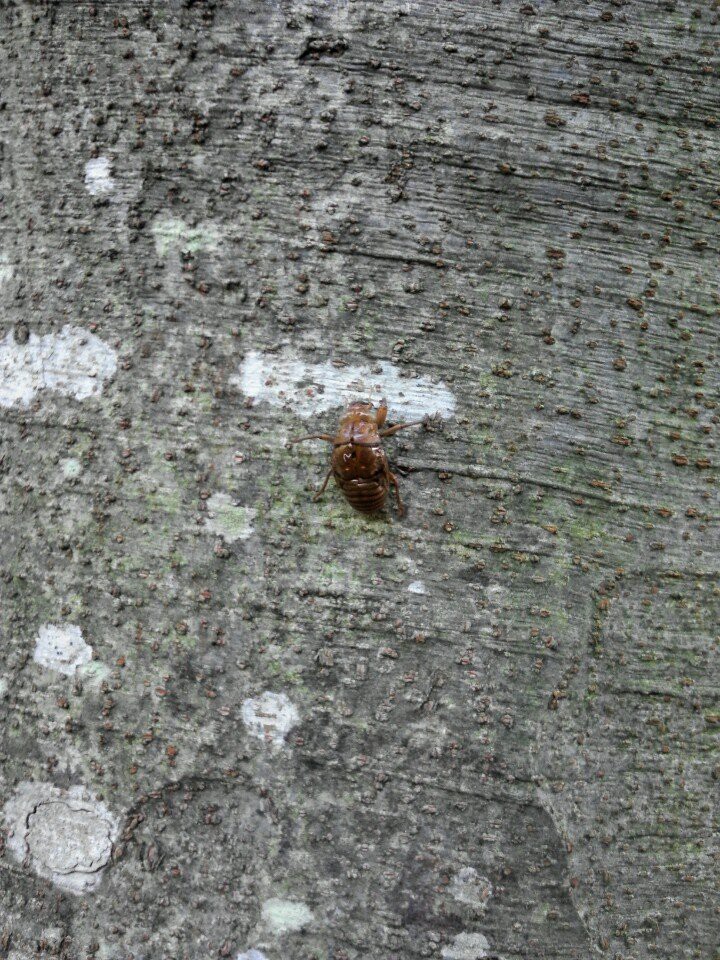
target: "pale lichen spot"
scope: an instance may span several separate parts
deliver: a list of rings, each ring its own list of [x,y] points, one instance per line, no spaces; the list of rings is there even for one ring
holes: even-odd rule
[[[112,671],[108,665],[99,660],[92,660],[91,662],[82,665],[81,671],[83,682],[88,684],[97,686],[108,679]]]
[[[46,668],[54,670],[67,675],[73,675],[78,668],[90,662],[92,655],[92,648],[84,641],[81,628],[73,624],[48,624],[41,627],[37,635],[33,657],[36,663]]]
[[[8,830],[7,847],[16,860],[65,891],[80,895],[94,890],[101,881],[103,871],[109,862],[119,827],[118,821],[106,806],[82,786],[74,786],[65,791],[50,783],[20,782],[4,808],[4,820]]]
[[[489,956],[490,945],[486,937],[479,933],[464,932],[459,934],[454,938],[453,943],[444,947],[441,953],[443,960],[481,960]]]
[[[493,892],[492,884],[487,877],[482,876],[472,867],[462,867],[454,877],[449,891],[456,900],[474,907],[479,910],[484,910]]]
[[[65,458],[60,464],[64,478],[73,479],[78,477],[82,472],[82,465],[80,461],[75,458]]]
[[[256,513],[255,509],[236,504],[230,496],[224,493],[215,493],[207,501],[207,516],[206,525],[210,530],[219,535],[229,542],[248,539],[253,531],[252,521],[254,520]]]
[[[8,283],[12,278],[14,274],[14,269],[5,254],[0,253],[0,289]]]
[[[112,167],[110,159],[105,155],[89,160],[85,166],[85,186],[87,190],[91,195],[96,196],[110,193],[115,187],[115,182],[112,176]]]
[[[415,594],[423,595],[427,593],[427,589],[423,581],[418,580],[410,583],[407,588],[408,592]]]
[[[237,955],[236,960],[267,960],[266,955],[262,952],[255,949],[251,949],[247,951]]]
[[[250,734],[273,746],[279,746],[283,744],[285,737],[290,730],[299,723],[300,717],[297,709],[285,694],[278,694],[270,691],[266,691],[258,697],[246,699],[242,706],[242,718]]]
[[[113,375],[117,368],[117,352],[98,337],[79,327],[68,325],[59,332],[41,336],[31,333],[25,343],[17,343],[10,331],[0,343],[0,406],[10,407],[16,404],[27,407],[41,390],[50,390],[82,400],[100,395],[105,381]]]
[[[278,898],[271,898],[264,902],[262,908],[262,918],[267,928],[277,935],[298,931],[311,924],[314,918],[312,913],[304,902],[289,900]]]
[[[548,914],[552,908],[546,903],[540,903],[535,906],[529,916],[529,922],[533,924],[543,924],[548,922]]]
[[[204,250],[216,250],[221,241],[221,235],[217,226],[213,222],[208,222],[192,227],[180,218],[172,217],[159,217],[152,225],[152,231],[158,256],[165,259],[172,250],[184,253],[194,253]]]
[[[411,379],[400,376],[400,368],[387,361],[380,361],[375,369],[367,366],[336,366],[330,362],[310,364],[291,352],[266,354],[250,350],[242,362],[238,374],[230,381],[245,394],[257,400],[280,406],[289,406],[298,416],[310,416],[346,405],[353,400],[365,399],[377,404],[383,397],[387,398],[391,420],[417,419],[433,415],[448,417],[455,412],[456,398],[444,382],[434,383],[426,377]]]

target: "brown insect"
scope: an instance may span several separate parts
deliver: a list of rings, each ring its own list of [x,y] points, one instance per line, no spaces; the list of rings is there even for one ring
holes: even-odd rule
[[[370,402],[356,401],[350,404],[341,418],[336,436],[324,434],[306,436],[289,441],[295,443],[311,439],[321,439],[333,444],[331,465],[321,488],[313,499],[318,500],[325,490],[332,474],[351,506],[363,513],[374,513],[385,505],[390,485],[394,487],[399,515],[404,514],[397,478],[390,470],[386,455],[381,444],[381,439],[392,435],[403,429],[424,423],[420,421],[395,425],[384,430],[380,429],[386,421],[388,411],[387,402],[383,399],[376,411]]]

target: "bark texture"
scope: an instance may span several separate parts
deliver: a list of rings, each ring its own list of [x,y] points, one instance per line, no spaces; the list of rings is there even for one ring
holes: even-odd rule
[[[0,795],[7,844],[0,865],[0,957],[358,960],[718,958],[719,750],[717,450],[720,166],[717,2],[456,0],[452,1],[4,2],[0,3],[0,591]],[[409,512],[370,520],[352,512],[335,488],[311,502],[329,462],[323,443],[287,448],[288,436],[333,430],[344,398],[385,395],[395,423],[409,411],[436,416],[387,442]]]

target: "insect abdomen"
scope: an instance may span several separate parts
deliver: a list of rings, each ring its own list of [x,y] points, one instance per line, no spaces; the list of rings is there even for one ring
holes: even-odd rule
[[[388,490],[387,486],[374,479],[366,480],[358,479],[338,481],[344,495],[352,507],[363,513],[372,513],[380,510],[384,506]]]

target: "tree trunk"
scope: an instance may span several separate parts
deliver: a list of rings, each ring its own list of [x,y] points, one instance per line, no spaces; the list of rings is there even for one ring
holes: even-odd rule
[[[0,259],[1,749],[0,796],[6,840],[0,897],[0,957],[281,959],[708,958],[718,957],[718,524],[716,427],[718,420],[718,3],[429,0],[5,3],[0,6]],[[300,434],[333,432],[345,402],[386,396],[390,423],[425,418],[425,425],[386,440],[408,515],[355,513],[334,483],[313,503],[330,461],[327,443],[286,444]]]

